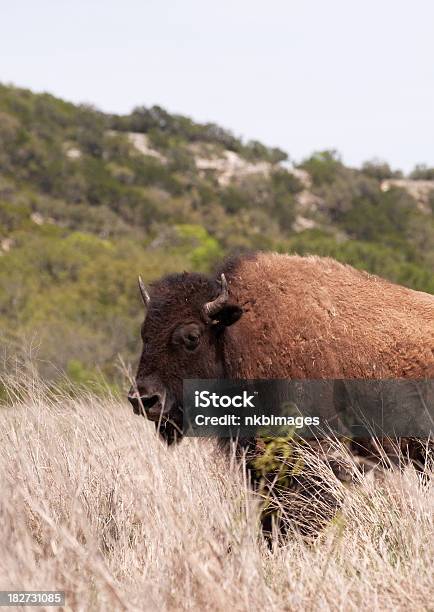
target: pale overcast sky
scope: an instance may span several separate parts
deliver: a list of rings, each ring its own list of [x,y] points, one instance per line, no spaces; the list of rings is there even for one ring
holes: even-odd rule
[[[239,0],[185,0],[181,1],[153,0],[44,0],[10,1],[0,0],[1,18],[0,55],[0,81],[49,92],[75,102],[91,102],[103,110],[124,113],[139,105],[159,104],[171,111],[186,114],[197,120],[217,122],[237,134],[283,148],[297,161],[317,149],[336,148],[351,166],[376,156],[388,160],[392,166],[408,170],[421,161],[434,167],[434,0]]]

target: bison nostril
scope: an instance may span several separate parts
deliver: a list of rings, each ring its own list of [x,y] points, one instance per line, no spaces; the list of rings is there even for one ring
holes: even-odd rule
[[[141,396],[140,400],[145,410],[150,408],[156,404],[159,400],[160,399],[158,395],[153,395],[151,396]]]
[[[134,413],[138,415],[144,414],[160,401],[160,397],[157,395],[147,396],[143,396],[139,397],[133,394],[128,396],[128,399],[133,408]]]

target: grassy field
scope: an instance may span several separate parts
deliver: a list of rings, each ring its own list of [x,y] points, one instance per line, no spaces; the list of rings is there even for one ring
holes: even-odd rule
[[[65,589],[67,609],[76,610],[403,610],[433,610],[434,592],[434,493],[432,484],[423,485],[411,467],[375,480],[371,474],[345,489],[345,502],[342,512],[315,542],[305,542],[293,532],[282,546],[267,546],[259,529],[259,504],[247,487],[243,469],[220,452],[212,441],[188,439],[175,448],[166,448],[157,438],[151,425],[133,414],[126,403],[112,398],[102,400],[87,393],[72,399],[64,392],[48,393],[40,381],[26,382],[26,389],[7,382],[12,405],[0,407],[0,537],[3,545],[0,557],[0,589]]]

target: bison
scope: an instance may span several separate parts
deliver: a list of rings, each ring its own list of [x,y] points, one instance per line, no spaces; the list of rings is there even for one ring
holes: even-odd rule
[[[194,273],[173,274],[152,284],[149,293],[139,278],[139,287],[147,313],[141,330],[143,348],[135,381],[128,398],[136,414],[142,414],[156,423],[161,434],[169,444],[182,438],[183,379],[381,379],[434,379],[434,296],[397,285],[329,258],[292,256],[279,254],[258,253],[227,260],[212,277]],[[305,509],[311,507],[310,500],[326,499],[329,510],[323,515],[330,519],[340,502],[331,488],[315,477],[297,478],[296,488],[306,497]],[[424,446],[410,441],[404,450],[418,463]],[[258,445],[249,440],[247,448],[254,460]],[[359,449],[367,456],[371,451],[366,439]],[[263,523],[268,529],[270,514],[267,510]],[[302,529],[307,533],[311,527],[307,521]]]

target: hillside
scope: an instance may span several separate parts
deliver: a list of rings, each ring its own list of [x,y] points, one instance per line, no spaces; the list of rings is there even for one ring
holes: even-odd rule
[[[129,364],[139,351],[138,330],[142,314],[137,297],[136,278],[139,272],[148,281],[165,273],[184,269],[208,271],[220,257],[235,251],[257,249],[329,255],[411,287],[434,293],[434,185],[430,169],[420,169],[407,180],[384,164],[367,162],[361,169],[347,168],[334,152],[317,153],[294,168],[285,152],[254,141],[246,143],[215,124],[198,124],[188,118],[170,114],[160,107],[140,108],[125,116],[109,115],[90,107],[74,105],[51,96],[0,85],[0,337],[6,353],[39,356],[39,370],[48,378],[57,377],[60,368],[78,382],[86,382],[100,371],[113,380],[118,378],[118,354]]]

